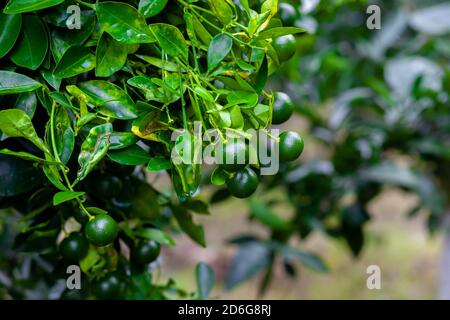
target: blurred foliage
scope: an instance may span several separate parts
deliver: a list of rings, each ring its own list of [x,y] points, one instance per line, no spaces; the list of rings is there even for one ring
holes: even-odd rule
[[[282,75],[272,81],[273,89],[286,91],[295,102],[297,114],[307,121],[309,137],[306,141],[307,147],[314,145],[321,153],[311,160],[283,166],[278,175],[264,179],[266,196],[261,194],[260,200],[250,202],[250,218],[268,228],[271,234],[269,239],[257,238],[250,234],[242,235],[232,241],[240,247],[229,272],[229,288],[263,271],[261,292],[268,288],[275,261],[281,261],[288,276],[295,276],[297,267],[292,258],[298,258],[304,265],[321,271],[325,270],[323,263],[305,263],[303,252],[293,248],[296,239],[304,239],[314,232],[322,232],[333,238],[345,240],[352,254],[358,256],[364,247],[364,227],[370,220],[369,204],[388,186],[394,186],[418,195],[419,202],[409,215],[426,212],[429,230],[433,232],[442,226],[443,217],[450,204],[449,164],[450,122],[449,96],[450,90],[450,3],[443,1],[302,1],[300,6],[292,1],[297,16],[291,24],[309,29],[309,33],[298,37],[298,56],[284,65]],[[367,9],[373,3],[381,8],[381,30],[370,30],[366,27]],[[280,203],[291,208],[295,214],[287,220],[281,218]],[[271,198],[269,192],[275,188],[285,190],[286,199]],[[308,262],[315,256],[307,254]]]

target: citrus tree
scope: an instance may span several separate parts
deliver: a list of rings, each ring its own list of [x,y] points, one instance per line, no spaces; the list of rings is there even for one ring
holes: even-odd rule
[[[203,173],[208,174],[193,157],[209,142],[214,146],[213,157],[230,159],[214,169],[212,180],[225,184],[232,195],[242,198],[251,196],[258,186],[261,167],[258,158],[250,164],[249,129],[262,131],[272,142],[271,151],[280,149],[281,161],[292,161],[303,151],[303,141],[298,134],[287,130],[278,137],[269,133],[272,122],[281,121],[285,115],[274,106],[275,96],[264,88],[270,75],[295,53],[294,38],[303,29],[283,26],[279,18],[277,1],[179,0],[80,1],[76,0],[11,0],[1,5],[0,26],[0,296],[12,298],[94,298],[163,299],[177,297],[206,298],[210,292],[214,277],[212,269],[203,263],[197,266],[198,292],[185,292],[172,280],[162,284],[152,280],[152,272],[158,264],[161,246],[175,246],[174,233],[183,232],[201,246],[206,246],[205,231],[194,220],[194,214],[208,214],[208,204],[198,199]],[[66,279],[79,266],[81,270],[81,290],[67,290]],[[214,130],[219,138],[211,142],[194,133],[197,123],[202,130]],[[171,179],[171,188],[157,188],[152,181],[166,172]],[[244,137],[243,142],[234,142],[233,137]],[[244,161],[236,161],[243,153]]]

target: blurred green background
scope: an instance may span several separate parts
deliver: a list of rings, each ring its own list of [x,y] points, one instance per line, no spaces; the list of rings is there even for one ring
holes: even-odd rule
[[[331,270],[327,273],[318,273],[296,265],[297,278],[289,277],[278,256],[272,273],[273,277],[264,295],[258,289],[262,280],[262,273],[228,293],[221,290],[228,271],[238,266],[231,263],[237,247],[225,244],[228,240],[239,235],[257,235],[262,239],[278,239],[269,222],[250,218],[244,202],[235,199],[211,207],[212,219],[198,219],[205,225],[209,247],[201,250],[188,240],[179,241],[176,248],[166,250],[162,259],[168,266],[160,275],[161,279],[177,276],[182,284],[194,288],[194,281],[191,277],[196,261],[202,260],[211,264],[217,272],[219,284],[215,291],[216,298],[321,299],[433,299],[438,297],[441,252],[446,251],[440,231],[445,230],[445,212],[448,207],[447,185],[449,133],[450,25],[449,21],[450,5],[448,1],[350,1],[303,1],[282,2],[280,15],[284,25],[302,26],[310,32],[297,37],[298,57],[285,64],[272,81],[273,89],[289,93],[295,103],[297,114],[280,128],[295,128],[306,140],[306,150],[301,160],[294,165],[282,168],[282,173],[272,181],[267,181],[267,188],[255,196],[259,201],[266,202],[281,217],[295,221],[313,232],[299,238],[288,236],[287,245],[321,256]],[[330,179],[337,190],[329,191],[301,179],[294,183],[285,178],[303,166],[319,161],[328,161],[334,169]],[[381,268],[382,290],[369,290],[366,285],[367,275],[366,270],[369,265],[377,265]],[[345,209],[358,207],[364,218],[353,226],[356,233],[347,232]],[[381,30],[369,30],[365,23],[371,14],[366,11],[370,4],[380,9]],[[318,192],[318,207],[298,200],[300,190]],[[312,224],[304,216],[310,209],[315,220]],[[336,202],[328,209],[326,197],[332,197]],[[371,179],[364,178],[363,170],[372,171]],[[296,14],[292,19],[291,8],[295,8]],[[358,257],[351,256],[349,244],[353,251]],[[323,235],[324,229],[331,238]]]

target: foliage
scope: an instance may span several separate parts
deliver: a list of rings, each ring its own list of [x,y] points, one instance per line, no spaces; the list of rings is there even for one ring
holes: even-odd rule
[[[301,32],[299,28],[284,28],[277,17],[278,3],[273,0],[261,2],[214,0],[156,0],[102,1],[56,0],[8,0],[0,16],[0,150],[0,243],[1,295],[13,298],[104,298],[163,299],[177,297],[208,297],[214,278],[213,272],[202,263],[197,270],[199,292],[193,295],[178,288],[172,280],[162,285],[154,282],[150,273],[159,263],[148,264],[159,252],[155,243],[170,247],[176,243],[170,234],[181,230],[201,246],[206,246],[204,229],[194,221],[194,213],[208,214],[208,205],[195,197],[199,192],[202,172],[200,164],[172,163],[171,155],[180,141],[170,139],[177,128],[193,131],[196,120],[206,129],[216,129],[223,136],[228,128],[241,137],[247,128],[270,129],[273,95],[264,89],[268,78],[282,63],[272,45],[277,38]],[[71,263],[58,252],[58,244],[72,232],[83,231],[85,223],[89,226],[88,237],[91,241],[88,251],[76,251],[84,257],[79,261],[85,282],[81,291],[65,291],[66,266]],[[176,196],[169,190],[159,190],[148,182],[148,172],[158,173],[169,172]],[[81,28],[77,29],[74,15],[73,4],[81,8]],[[136,261],[134,252],[138,246],[141,258]],[[141,245],[150,241],[147,249]]]

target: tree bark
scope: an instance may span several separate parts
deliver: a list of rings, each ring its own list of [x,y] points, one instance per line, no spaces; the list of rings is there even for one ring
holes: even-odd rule
[[[439,300],[450,300],[450,211],[449,211],[444,222],[444,230],[442,248],[442,253],[440,269],[439,290]]]

